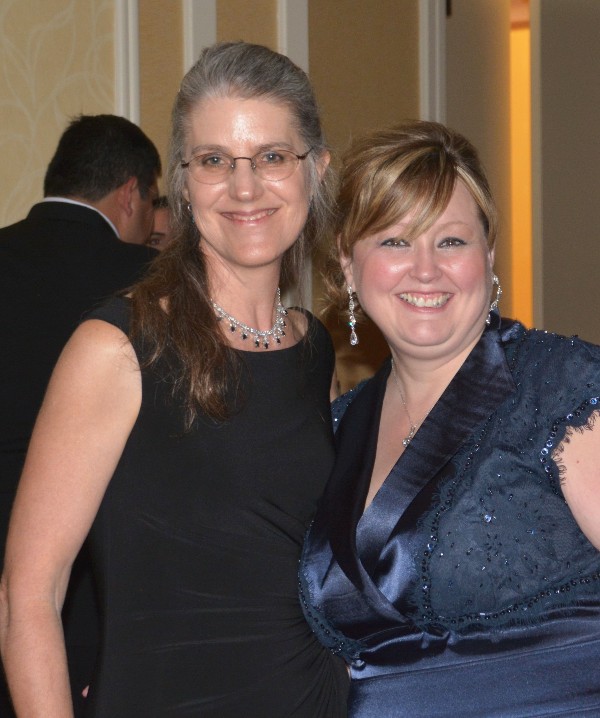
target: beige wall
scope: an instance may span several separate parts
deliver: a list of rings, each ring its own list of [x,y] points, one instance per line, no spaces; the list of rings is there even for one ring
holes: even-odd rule
[[[385,126],[418,116],[419,107],[418,46],[418,3],[413,0],[380,0],[375,4],[369,0],[310,0],[309,5],[309,41],[310,75],[322,108],[329,141],[336,150],[343,150],[351,138],[368,130]]]
[[[0,5],[0,158],[0,184],[2,191],[0,198],[0,227],[24,217],[33,203],[41,199],[44,172],[69,117],[82,113],[112,112],[114,104],[113,0],[1,0]]]
[[[600,3],[595,0],[535,0],[532,4],[532,51],[534,96],[534,202],[537,208],[534,218],[534,236],[536,243],[536,280],[540,286],[536,319],[545,329],[576,335],[600,344],[600,315],[597,298],[600,275],[600,232],[598,228],[598,202],[600,195],[600,56],[598,52],[600,33]]]
[[[139,0],[140,112],[140,126],[157,146],[163,163],[163,177],[160,186],[163,191],[170,131],[170,113],[183,73],[182,20],[182,11],[180,3],[161,0]]]
[[[595,210],[600,162],[597,128],[600,124],[599,53],[590,52],[600,35],[600,4],[595,0],[533,0],[532,52],[534,67],[534,209],[536,322],[548,328],[600,341],[600,322],[594,300],[600,267]],[[3,189],[0,199],[0,226],[21,218],[42,195],[43,173],[69,117],[79,113],[115,112],[115,0],[2,0],[0,7],[0,177]],[[335,153],[340,152],[354,135],[419,114],[418,3],[414,0],[309,0],[309,71],[323,110],[326,131]],[[453,0],[447,26],[448,123],[466,133],[480,149],[500,205],[503,224],[496,264],[505,289],[503,312],[511,314],[510,197],[508,66],[510,0]],[[182,7],[176,0],[139,0],[140,44],[140,124],[166,157],[170,107],[183,71]],[[217,35],[219,39],[245,39],[277,47],[277,0],[217,0]],[[373,370],[382,349],[361,327],[361,344],[350,360],[354,368],[348,383]],[[346,326],[333,326],[341,347],[346,345]],[[317,280],[314,299],[322,293]],[[366,346],[372,356],[362,357]],[[347,360],[341,351],[342,368]]]
[[[418,3],[413,0],[381,0],[375,4],[369,0],[309,0],[309,73],[322,109],[326,134],[335,154],[342,152],[353,138],[370,130],[419,116]],[[367,321],[358,327],[359,345],[351,349],[348,342],[349,331],[343,318],[328,314],[326,323],[333,336],[336,347],[338,374],[342,390],[349,388],[374,371],[389,352],[379,332]],[[318,310],[322,294],[322,286],[319,275],[323,260],[318,258],[315,267],[313,304]]]
[[[447,89],[447,124],[465,135],[477,148],[487,172],[500,214],[500,230],[497,242],[495,267],[504,291],[500,308],[503,314],[510,316],[512,312],[511,183],[510,104],[510,0],[452,0],[452,12],[446,23]]]
[[[217,39],[221,41],[234,41],[241,40],[265,45],[273,49],[277,49],[277,5],[276,0],[228,0],[217,0]]]

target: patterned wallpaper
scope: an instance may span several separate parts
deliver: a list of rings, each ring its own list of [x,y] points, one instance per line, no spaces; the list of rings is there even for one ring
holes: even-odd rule
[[[0,187],[0,227],[24,217],[31,205],[42,197],[42,185],[45,168],[70,117],[83,113],[93,114],[114,111],[114,0],[1,0],[0,5]]]

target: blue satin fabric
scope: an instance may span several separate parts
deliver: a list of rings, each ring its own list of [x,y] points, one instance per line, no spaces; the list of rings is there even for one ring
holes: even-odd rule
[[[600,554],[579,530],[561,494],[559,469],[550,456],[569,428],[591,425],[600,407],[600,349],[579,341],[526,330],[516,322],[487,330],[394,467],[370,506],[362,513],[373,466],[382,405],[390,369],[389,362],[362,389],[340,403],[350,403],[337,431],[338,459],[323,500],[305,543],[300,572],[300,591],[307,618],[320,640],[350,663],[352,676],[349,710],[350,718],[444,718],[600,715]]]
[[[558,616],[549,624],[526,628],[518,627],[503,630],[501,638],[494,641],[484,633],[466,638],[457,635],[436,637],[423,634],[381,642],[372,650],[364,651],[364,668],[353,668],[348,716],[364,718],[501,718],[519,718],[535,716],[600,716],[600,612],[597,607],[580,608],[577,615],[562,619]]]

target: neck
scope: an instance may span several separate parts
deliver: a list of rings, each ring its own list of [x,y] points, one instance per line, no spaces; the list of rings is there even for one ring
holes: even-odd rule
[[[390,347],[396,373],[401,384],[408,407],[415,405],[419,406],[432,402],[431,407],[439,398],[460,368],[480,338],[479,335],[476,340],[469,343],[469,345],[453,355],[438,356],[430,358],[416,357],[401,351],[392,346]]]
[[[256,271],[248,273],[234,272],[228,272],[226,277],[215,277],[213,272],[210,272],[211,299],[228,313],[241,322],[261,330],[267,330],[273,326],[274,318],[274,310],[279,282],[279,267],[274,272],[270,267],[270,271]]]

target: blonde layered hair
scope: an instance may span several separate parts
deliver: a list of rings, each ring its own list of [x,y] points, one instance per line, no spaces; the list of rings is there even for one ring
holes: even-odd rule
[[[384,230],[400,221],[411,212],[413,219],[407,231],[407,238],[416,237],[430,227],[447,207],[457,181],[462,181],[477,205],[489,248],[493,248],[497,233],[497,211],[488,182],[477,152],[471,143],[460,134],[438,123],[423,121],[414,121],[367,135],[355,141],[344,154],[337,205],[337,219],[335,229],[337,244],[331,248],[327,270],[327,289],[330,300],[340,309],[346,308],[348,296],[340,263],[340,256],[351,257],[354,245],[360,240]]]

